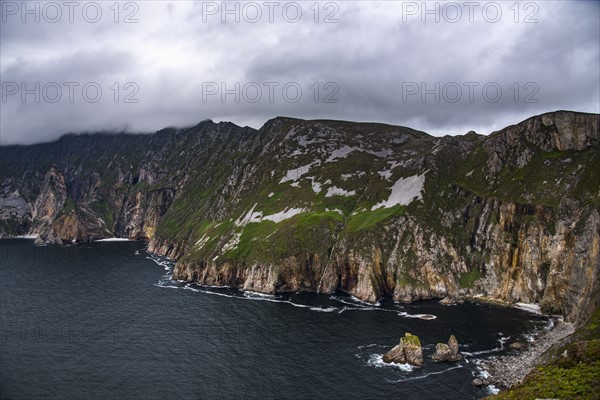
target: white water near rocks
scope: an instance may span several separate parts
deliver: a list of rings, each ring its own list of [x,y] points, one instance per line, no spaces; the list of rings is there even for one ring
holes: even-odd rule
[[[147,253],[140,242],[111,242],[63,247],[47,246],[43,252],[53,251],[51,258],[33,257],[37,249],[30,240],[2,241],[5,261],[0,270],[3,348],[0,357],[2,397],[18,399],[41,398],[79,399],[84,392],[89,399],[117,397],[135,399],[182,398],[328,398],[331,392],[345,398],[478,398],[489,394],[493,388],[476,388],[469,382],[481,373],[479,364],[491,356],[510,353],[506,343],[545,328],[547,320],[519,310],[494,308],[467,303],[450,307],[443,306],[434,301],[398,305],[386,299],[376,305],[364,303],[343,293],[329,294],[291,293],[268,295],[216,287],[204,287],[191,283],[171,280],[174,261]],[[382,355],[396,344],[405,331],[420,335],[425,356],[424,368],[382,363]],[[446,341],[451,333],[458,338],[463,359],[455,364],[435,363],[429,358],[435,350],[435,343]],[[44,276],[43,280],[32,280],[31,276]]]

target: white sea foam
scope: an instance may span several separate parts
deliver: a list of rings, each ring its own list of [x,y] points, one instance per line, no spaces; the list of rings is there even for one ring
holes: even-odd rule
[[[371,354],[367,362],[367,365],[377,368],[396,368],[401,370],[407,372],[413,371],[414,367],[409,364],[397,363],[387,363],[383,361],[383,354]]]
[[[154,285],[154,286],[162,288],[178,289],[182,289],[182,287],[170,285],[162,285],[159,283],[155,284]]]
[[[175,262],[169,259],[161,259],[155,256],[149,256],[145,258],[153,261],[164,268],[167,273],[160,282],[155,285],[159,287],[174,288],[189,290],[200,293],[245,300],[265,301],[288,304],[294,307],[309,309],[316,312],[324,312],[328,313],[337,312],[341,314],[346,311],[373,311],[390,312],[395,313],[399,316],[409,318],[435,319],[435,316],[428,314],[410,314],[391,309],[381,308],[379,303],[374,304],[366,303],[352,296],[342,298],[332,295],[330,299],[349,305],[341,308],[333,306],[319,306],[295,303],[290,300],[282,300],[279,295],[267,294],[263,293],[237,289],[240,292],[236,294],[224,293],[213,289],[232,289],[227,286],[219,286],[201,285],[197,283],[187,283],[181,280],[177,280],[178,283],[184,283],[184,286],[176,286],[171,284],[172,280],[172,272]]]
[[[498,341],[500,345],[499,346],[492,349],[473,352],[461,352],[464,354],[468,356],[473,356],[492,353],[497,352],[504,350],[505,346],[505,343],[510,339],[510,335],[505,337],[503,336],[498,339]]]
[[[533,333],[529,333],[531,334],[525,334],[524,336],[527,341],[527,342],[531,343],[535,342],[535,336],[537,336]]]
[[[415,380],[424,379],[430,376],[443,374],[449,371],[465,367],[463,363],[458,365],[454,366],[441,371],[439,371],[427,373],[423,375],[406,378],[398,380],[388,380],[388,382],[393,383],[398,383]]]
[[[382,345],[374,344],[370,344],[368,345],[358,346],[358,349],[363,349],[377,346],[381,346]]]
[[[160,282],[154,286],[189,290],[200,293],[230,298],[246,300],[263,301],[288,304],[294,307],[308,309],[312,311],[329,313],[338,311],[341,309],[332,306],[326,307],[303,304],[295,303],[290,300],[284,300],[275,295],[249,291],[240,291],[240,294],[235,294],[223,293],[212,289],[228,289],[228,287],[222,286],[215,286],[199,285],[195,283],[191,284],[189,283],[183,286],[176,286]],[[366,308],[355,308],[363,310]],[[177,281],[182,283],[184,281]],[[371,308],[377,310],[379,309]]]
[[[275,295],[271,294],[256,292],[247,290],[243,292],[243,296],[246,297],[254,297],[256,296],[264,298],[275,298]]]
[[[315,306],[303,304],[295,303],[290,300],[282,300],[275,295],[249,291],[242,291],[242,294],[231,294],[219,292],[211,289],[231,289],[226,286],[214,286],[193,284],[187,284],[183,286],[173,286],[166,283],[171,281],[170,275],[165,275],[167,282],[160,282],[154,286],[190,290],[200,293],[244,300],[267,301],[271,302],[288,304],[294,307],[309,309],[312,311],[330,313],[335,312],[342,313],[346,311],[374,311],[393,312],[400,316],[411,318],[422,318],[425,314],[412,315],[405,313],[397,313],[396,311],[377,307],[360,305],[361,301],[357,299],[350,301],[345,301],[332,296],[331,298],[342,303],[353,305],[353,307],[344,307],[340,308],[332,306],[328,307]],[[171,266],[166,266],[165,270],[171,271]],[[184,283],[185,281],[178,280],[179,283]],[[193,288],[191,285],[198,286]],[[156,260],[152,260],[158,263]]]
[[[338,308],[334,307],[329,307],[325,308],[321,307],[310,307],[309,309],[314,311],[323,312],[334,312],[338,310]]]
[[[437,318],[435,315],[427,314],[410,314],[406,312],[398,312],[398,315],[407,318],[416,318],[424,320],[433,320]]]
[[[107,238],[96,240],[96,242],[115,242],[130,241],[130,239],[126,238],[119,238],[113,237],[115,238]]]
[[[488,385],[486,388],[489,394],[494,395],[496,395],[501,391],[493,385]]]
[[[325,308],[302,304],[295,303],[289,300],[282,300],[275,295],[249,291],[244,291],[239,294],[232,294],[224,293],[209,289],[213,288],[218,289],[225,289],[229,287],[217,286],[209,286],[194,284],[197,288],[191,288],[192,283],[181,287],[174,287],[178,288],[186,289],[201,293],[236,299],[246,300],[263,301],[288,304],[298,308],[304,308],[319,312],[333,312],[338,310],[334,307]],[[174,286],[163,286],[166,287],[172,287]]]
[[[367,308],[378,309],[380,308],[375,308],[380,306],[379,302],[373,304],[366,302],[363,301],[353,296],[350,296],[342,298],[338,297],[339,296],[331,295],[330,299],[346,304],[357,306],[361,306],[361,308]],[[388,311],[392,311],[390,310],[385,310]]]
[[[154,262],[158,265],[162,267],[168,273],[162,277],[163,279],[157,284],[161,286],[166,285],[171,281],[172,276],[173,268],[176,262],[164,256],[159,256],[149,253],[145,258]],[[140,254],[137,250],[135,254]]]
[[[487,379],[491,376],[489,372],[487,370],[483,369],[482,369],[479,374],[480,377],[486,379]]]

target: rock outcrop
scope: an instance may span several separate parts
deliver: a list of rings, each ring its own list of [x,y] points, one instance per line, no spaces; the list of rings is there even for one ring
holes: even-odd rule
[[[451,335],[449,339],[448,344],[440,343],[436,343],[436,353],[431,357],[434,361],[439,362],[457,361],[462,358],[458,352],[459,346],[457,341],[454,335]]]
[[[149,241],[149,250],[178,259],[173,278],[209,285],[221,285],[262,292],[309,291],[328,293],[344,291],[364,301],[375,302],[387,295],[399,302],[438,298],[449,304],[473,297],[509,304],[519,302],[540,304],[544,312],[563,315],[567,321],[582,321],[600,302],[600,143],[599,115],[560,111],[537,116],[484,137],[473,132],[461,136],[437,138],[408,128],[380,124],[274,118],[258,130],[208,121],[187,129],[165,129],[151,135],[110,134],[68,135],[50,144],[1,147],[0,236],[36,234],[40,243],[85,242],[112,236]]]
[[[399,344],[394,347],[383,356],[383,361],[387,363],[400,363],[404,364],[406,363],[411,365],[420,367],[424,364],[422,348],[418,337],[409,333],[405,333],[405,336],[401,338]]]
[[[527,348],[527,346],[525,343],[521,342],[514,342],[509,345],[509,347],[512,349],[521,351]]]

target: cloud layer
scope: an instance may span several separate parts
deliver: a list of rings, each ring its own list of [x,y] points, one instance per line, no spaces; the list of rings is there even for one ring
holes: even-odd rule
[[[24,144],[52,140],[67,132],[114,131],[151,132],[166,126],[188,126],[207,118],[258,127],[270,118],[280,115],[312,119],[321,118],[384,122],[409,126],[435,134],[461,134],[472,129],[484,134],[539,113],[560,109],[593,112],[600,111],[600,9],[597,2],[576,1],[512,2],[445,3],[399,2],[289,2],[133,2],[81,2],[70,8],[63,3],[31,2],[27,3],[3,1],[0,40],[0,66],[2,89],[0,122],[1,144]]]

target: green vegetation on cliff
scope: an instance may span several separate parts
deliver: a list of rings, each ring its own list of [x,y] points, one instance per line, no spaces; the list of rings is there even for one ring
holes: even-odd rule
[[[572,400],[579,399],[600,399],[600,307],[592,315],[588,322],[576,331],[567,343],[550,350],[548,356],[550,360],[530,373],[523,383],[508,391],[503,392],[496,396],[490,397],[490,400],[529,400],[545,398],[566,399]]]
[[[178,259],[176,270],[183,279],[264,290],[342,290],[370,303],[389,295],[397,301],[483,295],[509,302],[538,302],[574,319],[579,318],[577,308],[593,289],[588,283],[599,275],[597,263],[592,262],[598,242],[600,169],[598,115],[569,112],[556,112],[534,117],[486,136],[478,135],[435,137],[408,128],[383,124],[320,120],[312,121],[280,117],[270,120],[259,130],[209,121],[184,129],[167,128],[151,135],[68,135],[51,144],[0,147],[2,159],[6,164],[0,195],[0,235],[37,234],[46,243],[85,241],[111,236],[148,240],[150,250]]]

